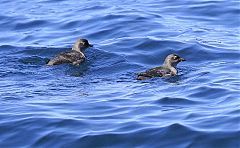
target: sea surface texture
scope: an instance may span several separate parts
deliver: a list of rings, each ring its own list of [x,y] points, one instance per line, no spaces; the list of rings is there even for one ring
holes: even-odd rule
[[[0,7],[0,130],[0,148],[121,148],[240,148],[240,0],[78,0],[1,0]],[[69,50],[78,38],[86,38],[94,47],[86,49],[87,60],[80,66],[66,64],[55,66],[47,66],[46,62],[60,52]],[[155,78],[142,81],[136,80],[137,73],[161,65],[165,57],[171,53],[175,53],[188,60],[178,65],[178,75],[170,78]]]

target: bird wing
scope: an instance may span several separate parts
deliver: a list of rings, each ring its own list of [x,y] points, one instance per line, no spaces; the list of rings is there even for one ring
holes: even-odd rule
[[[161,77],[166,75],[170,73],[170,70],[164,67],[158,67],[150,69],[145,72],[139,74],[138,76],[151,77]]]
[[[83,54],[76,51],[71,51],[67,52],[64,52],[59,54],[51,60],[49,61],[49,65],[55,65],[65,63],[74,63],[76,65],[80,64],[83,60],[84,62],[85,56]]]

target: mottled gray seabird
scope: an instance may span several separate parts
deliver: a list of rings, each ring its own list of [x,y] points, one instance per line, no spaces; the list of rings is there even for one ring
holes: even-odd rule
[[[138,80],[144,80],[148,78],[159,77],[164,77],[173,76],[177,75],[177,69],[176,67],[179,62],[185,61],[185,59],[184,59],[179,56],[175,54],[171,54],[166,57],[164,62],[163,65],[155,68],[150,69],[144,72],[138,74],[137,79]]]
[[[89,47],[91,47],[94,45],[89,44],[88,40],[84,39],[78,39],[75,43],[72,48],[72,50],[65,52],[61,53],[57,55],[46,64],[49,65],[57,65],[61,64],[68,63],[75,65],[79,65],[81,63],[85,60],[84,50]]]

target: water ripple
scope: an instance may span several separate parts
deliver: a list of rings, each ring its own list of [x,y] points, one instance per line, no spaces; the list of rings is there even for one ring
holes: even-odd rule
[[[108,1],[102,0],[98,1],[86,0],[77,2],[66,0],[42,0],[32,1],[22,0],[18,2],[1,0],[0,29],[2,33],[0,37],[0,100],[1,104],[0,113],[0,147],[234,147],[239,147],[239,120],[239,91],[240,79],[239,25],[239,2],[235,0],[228,1],[200,0],[192,1],[188,0],[176,1],[162,0],[160,3],[154,0],[144,1],[138,0]],[[66,64],[54,66],[47,66],[46,62],[57,54],[69,50],[77,38],[87,38],[94,47],[85,50],[87,59],[80,67]],[[171,53],[177,53],[188,61],[178,64],[178,75],[170,78],[155,78],[143,81],[136,80],[137,73],[162,64],[166,56]]]

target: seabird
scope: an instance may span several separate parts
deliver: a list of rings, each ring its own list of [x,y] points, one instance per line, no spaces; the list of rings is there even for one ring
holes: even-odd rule
[[[88,40],[84,39],[78,39],[75,43],[72,48],[72,50],[65,52],[61,53],[57,55],[52,59],[49,61],[48,61],[47,65],[57,65],[61,64],[68,63],[75,65],[78,65],[83,62],[86,58],[84,54],[84,50],[89,47],[93,47],[93,45],[89,44]]]
[[[171,54],[166,57],[164,62],[162,66],[156,67],[148,70],[144,72],[138,74],[137,79],[138,80],[144,80],[148,78],[159,77],[166,77],[173,76],[177,75],[177,69],[176,67],[179,62],[186,61],[184,60],[186,59],[182,58],[176,54]]]

